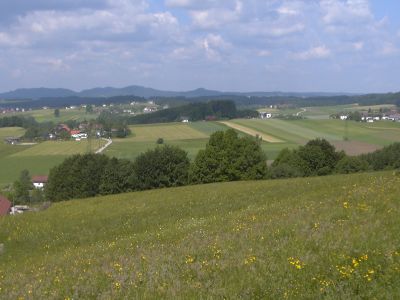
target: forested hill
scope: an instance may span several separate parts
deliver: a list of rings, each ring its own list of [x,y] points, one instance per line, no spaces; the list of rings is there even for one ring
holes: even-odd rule
[[[160,123],[180,121],[185,120],[196,121],[210,119],[230,119],[240,117],[254,117],[258,116],[258,112],[249,110],[238,111],[234,102],[226,100],[219,100],[215,101],[193,103],[162,110],[147,114],[137,115],[128,119],[128,124],[141,124]]]
[[[183,96],[170,96],[146,98],[134,94],[130,95],[107,97],[92,97],[70,96],[47,96],[46,98],[30,99],[24,97],[11,100],[5,100],[0,97],[0,108],[40,108],[45,106],[53,108],[57,108],[72,105],[78,105],[87,104],[98,105],[114,103],[146,102],[150,99],[161,105],[166,104],[173,106],[184,105],[190,103],[208,102],[212,100],[230,100],[240,107],[253,106],[282,105],[289,105],[298,107],[342,105],[356,103],[363,105],[394,104],[400,105],[400,92],[398,93],[355,95],[351,96],[347,95],[335,96],[314,96],[310,97],[302,96],[255,96],[233,95],[222,94],[191,97]]]

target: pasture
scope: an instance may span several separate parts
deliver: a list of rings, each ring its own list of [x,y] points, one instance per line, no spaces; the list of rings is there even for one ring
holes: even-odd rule
[[[236,182],[147,191],[59,203],[42,212],[0,218],[0,240],[4,245],[0,258],[0,298],[9,299],[164,299],[235,298],[258,299],[394,299],[400,298],[400,203],[397,198],[400,193],[400,177],[390,172],[251,182]]]

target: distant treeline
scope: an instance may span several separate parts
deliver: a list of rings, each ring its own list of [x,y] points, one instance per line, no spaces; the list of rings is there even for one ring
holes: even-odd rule
[[[62,122],[72,129],[77,128],[82,123],[88,124],[87,128],[89,129],[98,127],[97,131],[101,132],[103,136],[123,138],[130,134],[130,131],[127,125],[127,120],[124,118],[107,111],[105,111],[100,114],[96,120],[93,120],[80,122],[76,120],[66,120]],[[0,128],[5,127],[21,127],[27,130],[26,131],[23,138],[30,140],[37,139],[47,139],[50,133],[54,133],[56,127],[58,123],[50,121],[38,123],[32,116],[26,116],[16,115],[14,116],[6,116],[0,119]],[[70,139],[69,134],[64,138]]]
[[[6,116],[2,118],[0,118],[0,128],[7,127],[21,127],[26,129],[37,124],[37,122],[33,117],[29,116]]]
[[[400,93],[372,94],[350,96],[346,95],[340,96],[317,96],[306,97],[284,96],[250,96],[234,95],[208,96],[191,98],[181,97],[167,97],[145,98],[134,96],[98,97],[79,97],[75,96],[67,97],[42,98],[34,100],[28,99],[17,99],[0,102],[0,108],[13,108],[17,107],[24,108],[40,108],[45,106],[53,108],[65,107],[66,106],[87,104],[98,105],[116,103],[129,103],[133,101],[140,102],[145,102],[152,100],[161,105],[167,104],[171,106],[177,106],[191,103],[208,102],[212,100],[231,100],[239,107],[263,106],[276,105],[287,105],[299,107],[316,106],[323,106],[342,105],[356,103],[363,105],[394,104],[400,105]]]
[[[204,102],[196,103],[191,103],[184,105],[162,110],[156,112],[134,116],[127,119],[128,124],[141,124],[160,123],[181,121],[185,119],[192,121],[220,119],[229,119],[241,117],[256,117],[259,115],[257,111],[247,110],[238,111],[234,102],[229,100],[216,100],[203,103]]]

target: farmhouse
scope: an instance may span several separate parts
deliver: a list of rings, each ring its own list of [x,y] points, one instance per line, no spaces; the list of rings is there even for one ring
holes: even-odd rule
[[[263,119],[270,119],[272,116],[272,114],[267,112],[260,112],[260,118]]]
[[[38,189],[42,189],[44,187],[48,180],[48,176],[43,176],[37,175],[32,177],[32,182],[35,188]]]
[[[5,197],[0,195],[0,216],[3,216],[9,214],[12,205],[10,201]]]
[[[348,118],[348,116],[346,115],[340,115],[340,120],[347,120]]]

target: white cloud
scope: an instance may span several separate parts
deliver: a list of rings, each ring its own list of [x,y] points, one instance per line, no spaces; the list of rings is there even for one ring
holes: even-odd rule
[[[321,59],[323,59],[331,56],[331,50],[324,45],[321,46],[313,47],[306,51],[301,52],[293,54],[293,58],[301,60]]]
[[[271,55],[272,54],[271,51],[267,50],[261,50],[256,54],[261,57],[266,57]]]
[[[400,49],[395,45],[392,43],[388,42],[383,45],[383,46],[380,53],[385,56],[386,56],[394,55],[400,53]]]
[[[363,49],[364,47],[364,42],[358,41],[360,42],[356,42],[352,44],[354,49],[354,50],[359,51]]]
[[[323,21],[328,24],[333,24],[337,23],[341,24],[346,23],[350,23],[362,21],[371,20],[373,17],[369,4],[369,0],[321,0],[320,4],[323,14]]]
[[[220,26],[240,20],[240,16],[242,12],[243,6],[241,1],[237,1],[229,7],[221,7],[213,8],[198,10],[191,10],[190,13],[194,26],[205,29],[215,29],[220,27]]]

